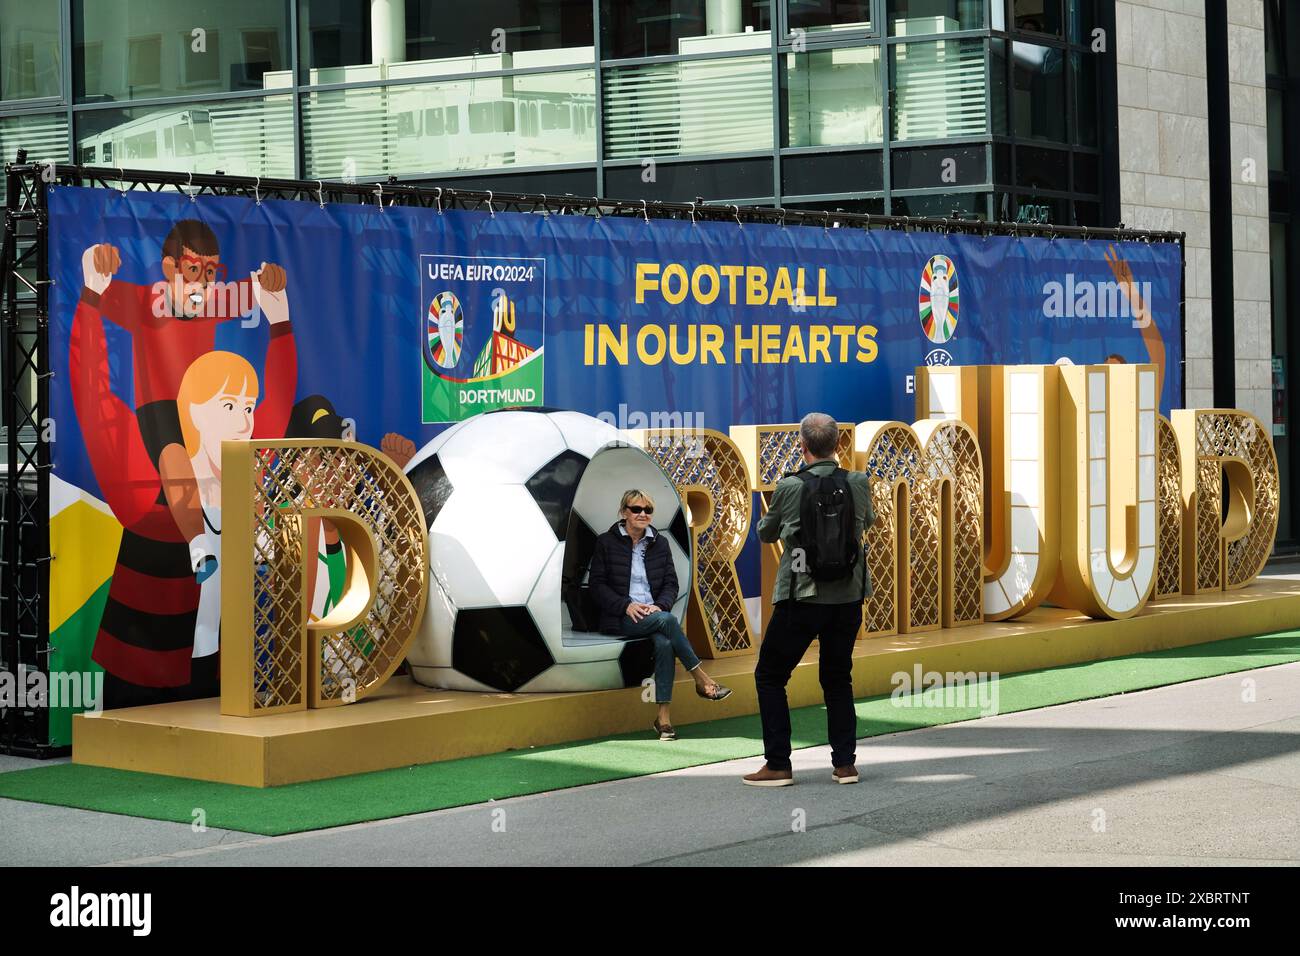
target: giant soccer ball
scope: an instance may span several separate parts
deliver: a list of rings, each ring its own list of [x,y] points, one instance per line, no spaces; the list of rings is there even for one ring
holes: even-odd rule
[[[655,499],[654,527],[669,541],[680,588],[672,613],[682,620],[690,591],[691,558],[688,525],[675,489],[661,468],[639,448],[622,441],[612,425],[576,412],[539,409],[489,412],[453,425],[427,444],[405,469],[420,499],[428,528],[431,576],[426,614],[407,657],[415,680],[424,685],[455,690],[525,692],[580,691],[638,686],[652,671],[652,643],[647,639],[627,640],[573,628],[575,601],[580,622],[586,574],[597,536],[618,520],[618,504],[625,489],[641,488]]]

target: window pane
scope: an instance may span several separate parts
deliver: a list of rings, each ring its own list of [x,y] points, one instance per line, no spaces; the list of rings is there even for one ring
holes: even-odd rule
[[[1099,27],[1096,0],[1067,0],[1067,16],[1069,23],[1069,40],[1073,43],[1091,45],[1093,38],[1093,30]]]
[[[1016,29],[1024,31],[1060,36],[1062,32],[1061,15],[1061,0],[1013,0],[1013,21]]]
[[[1059,198],[1022,195],[1017,197],[1016,222],[1032,224],[1068,224],[1068,201]]]
[[[770,44],[770,2],[745,0],[601,0],[602,58],[610,59],[768,48]]]
[[[789,0],[788,26],[791,31],[802,30],[810,32],[832,30],[865,31],[871,28],[871,0]]]
[[[314,178],[343,178],[591,162],[595,161],[595,83],[593,70],[585,70],[322,92],[308,95],[303,100],[304,144],[308,174]]]
[[[891,35],[908,35],[912,36],[982,28],[984,24],[984,8],[986,0],[889,0],[889,26]]]
[[[605,156],[609,159],[743,152],[772,149],[773,139],[771,61],[767,56],[661,63],[618,68],[604,72]]]
[[[784,79],[788,115],[787,146],[810,146],[852,145],[881,142],[883,135],[883,119],[880,71],[880,48],[872,46],[801,54],[787,54]]]
[[[896,195],[892,197],[892,214],[902,216],[950,218],[956,217],[985,220],[987,216],[988,193],[965,193],[959,194],[935,193],[933,194],[900,196]]]
[[[770,157],[764,159],[737,159],[657,164],[654,177],[647,182],[641,165],[605,167],[606,195],[622,199],[640,199],[685,202],[692,202],[697,196],[711,202],[726,200],[743,200],[756,205],[770,205],[773,182],[773,163]]]
[[[107,3],[94,0],[73,0],[72,26],[75,55],[73,69],[77,101],[105,102],[215,92],[277,88],[289,85],[288,16],[285,0],[196,0],[183,4],[158,0],[133,0],[129,3]]]
[[[788,196],[871,192],[884,189],[882,154],[878,152],[837,151],[803,153],[784,156],[781,163],[782,193]]]
[[[895,140],[915,140],[948,138],[986,133],[988,129],[985,98],[985,58],[983,41],[975,39],[895,44],[891,66],[893,86],[896,92],[892,134]]]
[[[292,105],[289,96],[243,99],[197,105],[187,104],[78,112],[76,122],[78,160],[86,164],[143,169],[189,171],[211,173],[218,170],[231,175],[292,176],[294,168]]]
[[[67,163],[69,154],[68,133],[66,113],[0,118],[0,167],[5,162],[14,162],[18,148],[26,149],[28,162],[48,162]],[[0,175],[0,203],[4,203],[5,193],[4,178]]]
[[[61,95],[60,21],[58,4],[28,0],[0,0],[0,100],[17,100]]]
[[[1073,52],[1070,55],[1073,68],[1074,91],[1076,103],[1076,125],[1075,130],[1076,142],[1089,146],[1097,146],[1099,142],[1098,132],[1099,122],[1099,83],[1096,54]]]
[[[1022,186],[1065,192],[1069,190],[1069,170],[1070,154],[1061,150],[1027,146],[1018,146],[1016,150],[1016,183]]]
[[[1268,134],[1268,159],[1270,171],[1285,172],[1284,147],[1286,128],[1285,95],[1282,91],[1270,88],[1266,91]]]
[[[454,15],[445,0],[302,0],[299,10],[299,44],[307,81],[313,84],[385,79],[392,80],[475,71],[591,63],[594,55],[591,0],[481,0],[455,5]]]
[[[1013,111],[1015,135],[1020,138],[1042,138],[1060,142],[1066,142],[1064,51],[1058,48],[1018,42],[1013,42]]]
[[[891,189],[943,188],[947,184],[965,186],[989,182],[989,174],[986,147],[983,143],[970,145],[950,145],[913,149],[896,149],[891,152]]]

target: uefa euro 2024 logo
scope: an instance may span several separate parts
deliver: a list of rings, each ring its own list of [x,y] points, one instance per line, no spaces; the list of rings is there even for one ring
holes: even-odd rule
[[[935,255],[927,261],[921,277],[918,306],[922,330],[930,342],[940,346],[949,341],[955,333],[959,307],[959,290],[956,269],[951,259],[943,255]],[[952,365],[953,357],[946,349],[939,347],[931,350],[924,358],[925,364],[931,366]]]
[[[919,299],[919,313],[922,329],[929,340],[937,345],[941,345],[949,340],[955,332],[959,308],[959,286],[955,267],[951,259],[943,255],[935,255],[927,261],[921,277]]]
[[[439,367],[446,369],[454,369],[460,356],[464,334],[464,321],[461,305],[456,295],[450,291],[443,291],[434,297],[429,306],[426,323],[425,352],[430,368]]]

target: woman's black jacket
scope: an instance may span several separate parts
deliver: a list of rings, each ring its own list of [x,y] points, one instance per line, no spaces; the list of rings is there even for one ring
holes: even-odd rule
[[[599,628],[602,633],[619,634],[621,622],[631,601],[629,594],[632,557],[632,539],[620,531],[621,520],[597,537],[588,579],[589,593],[600,611]],[[645,571],[655,606],[670,613],[678,594],[678,582],[667,537],[657,530],[647,546],[644,557]]]

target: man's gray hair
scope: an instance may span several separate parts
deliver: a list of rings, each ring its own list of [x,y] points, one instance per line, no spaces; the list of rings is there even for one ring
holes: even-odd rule
[[[801,422],[800,429],[801,437],[810,454],[819,459],[834,458],[839,437],[838,425],[832,417],[824,413],[813,412],[805,415]]]

